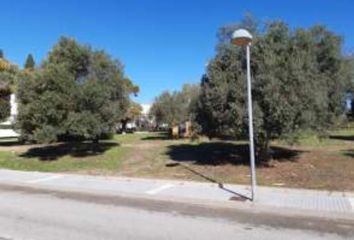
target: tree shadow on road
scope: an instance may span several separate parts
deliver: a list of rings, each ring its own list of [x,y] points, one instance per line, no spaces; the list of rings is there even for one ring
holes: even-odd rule
[[[20,155],[21,157],[30,158],[38,158],[43,161],[52,161],[64,156],[80,157],[95,156],[102,154],[111,148],[119,146],[119,144],[114,142],[102,142],[98,143],[86,142],[69,142],[65,143],[62,143],[45,146],[31,148],[26,152]]]
[[[210,143],[190,144],[184,144],[172,145],[168,147],[167,155],[173,160],[179,162],[191,162],[197,165],[222,165],[226,164],[241,165],[249,165],[249,149],[248,144],[237,144],[229,142],[208,142]],[[272,155],[272,159],[279,161],[296,161],[297,156],[302,152],[298,150],[294,150],[280,147],[271,147]]]

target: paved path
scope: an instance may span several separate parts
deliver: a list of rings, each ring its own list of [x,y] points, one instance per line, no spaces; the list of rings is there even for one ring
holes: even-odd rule
[[[249,187],[240,185],[226,185],[221,188],[217,184],[207,183],[161,180],[115,177],[102,177],[81,175],[29,172],[6,170],[0,170],[0,184],[17,184],[36,187],[70,190],[77,190],[90,192],[97,191],[104,193],[124,195],[124,194],[137,195],[144,197],[158,198],[177,201],[191,201],[195,203],[213,203],[223,205],[227,204],[250,207],[253,206],[262,206],[275,211],[279,209],[299,210],[312,215],[332,217],[344,216],[354,219],[354,194],[346,192],[333,192],[309,190],[262,187],[258,187],[256,202],[253,204],[246,199],[249,194]]]

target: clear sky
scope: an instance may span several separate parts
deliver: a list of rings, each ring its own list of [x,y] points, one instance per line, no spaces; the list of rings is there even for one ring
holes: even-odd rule
[[[34,1],[15,0],[13,1],[1,1],[0,10],[0,46],[4,51],[7,58],[22,66],[27,54],[32,53],[35,58],[36,62],[40,62],[61,35],[74,37],[81,42],[90,44],[95,48],[104,49],[114,57],[119,59],[124,63],[126,74],[141,88],[141,92],[135,100],[141,103],[151,103],[156,95],[165,90],[175,90],[180,88],[183,83],[194,83],[199,82],[207,62],[214,54],[217,30],[220,26],[240,20],[245,12],[250,12],[261,20],[274,19],[282,19],[294,27],[298,26],[305,27],[318,23],[325,24],[332,30],[345,37],[345,51],[354,51],[354,0],[296,0],[291,1],[279,0],[200,0],[127,0],[123,1],[115,0],[38,0]]]

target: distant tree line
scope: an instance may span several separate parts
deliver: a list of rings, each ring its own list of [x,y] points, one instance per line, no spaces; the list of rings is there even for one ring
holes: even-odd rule
[[[155,122],[159,125],[164,123],[172,126],[189,120],[193,120],[194,118],[196,104],[199,96],[199,86],[194,84],[185,84],[180,91],[176,91],[172,92],[168,91],[164,91],[162,94],[155,98],[155,100],[150,110],[150,114],[155,118]]]

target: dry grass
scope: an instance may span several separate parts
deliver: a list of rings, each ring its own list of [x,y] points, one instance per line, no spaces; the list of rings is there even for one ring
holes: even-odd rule
[[[246,144],[241,142],[219,141],[209,141],[203,138],[198,142],[192,142],[186,139],[176,140],[169,140],[164,135],[151,133],[147,134],[139,134],[117,135],[113,140],[104,142],[98,146],[83,144],[76,145],[62,144],[51,146],[19,146],[15,143],[0,143],[0,167],[23,170],[31,170],[61,172],[69,172],[106,175],[117,175],[137,177],[163,178],[245,184],[249,184],[248,148]],[[279,142],[273,144],[273,153],[274,159],[267,165],[257,166],[257,173],[258,183],[262,185],[332,190],[343,191],[354,191],[354,131],[336,131],[331,138],[318,141],[314,138],[307,137],[296,146],[292,146]],[[177,164],[166,164],[172,161]]]
[[[127,158],[122,160],[122,167],[119,174],[137,177],[149,177],[181,179],[203,181],[214,181],[218,182],[248,184],[250,180],[248,161],[248,147],[243,143],[236,143],[215,141],[211,142],[204,140],[199,143],[194,143],[187,140],[165,140],[156,137],[156,139],[142,140],[136,141],[132,148],[133,153]],[[307,142],[294,146],[277,143],[273,145],[275,159],[270,162],[269,166],[257,166],[257,177],[259,184],[263,185],[301,188],[322,189],[342,191],[354,191],[354,136],[353,140],[329,139],[318,142]],[[166,166],[172,160],[177,163]],[[351,135],[346,132],[343,136]]]

